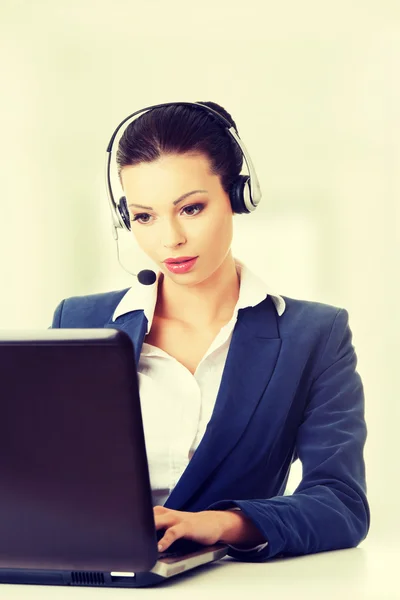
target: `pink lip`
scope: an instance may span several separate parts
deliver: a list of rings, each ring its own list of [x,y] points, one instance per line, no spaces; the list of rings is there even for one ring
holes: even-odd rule
[[[165,259],[164,263],[178,263],[187,262],[197,257],[182,256],[182,257],[171,258]]]
[[[175,262],[171,262],[171,260],[178,260],[178,259],[167,259],[165,262],[167,269],[171,272],[178,274],[182,273],[186,273],[191,270],[194,266],[196,262],[198,257],[181,257],[179,260],[179,263]]]

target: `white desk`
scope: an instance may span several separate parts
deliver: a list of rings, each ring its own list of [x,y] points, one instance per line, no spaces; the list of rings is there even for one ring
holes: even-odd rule
[[[260,564],[242,563],[229,558],[198,569],[176,578],[165,584],[151,588],[125,589],[5,585],[0,585],[0,599],[48,600],[81,599],[92,600],[133,598],[187,600],[242,599],[249,600],[287,600],[400,600],[400,545],[393,542],[374,541],[368,539],[357,548],[316,554],[307,556],[274,560]]]

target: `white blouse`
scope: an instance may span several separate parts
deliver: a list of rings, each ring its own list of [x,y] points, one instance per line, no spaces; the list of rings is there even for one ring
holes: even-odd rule
[[[279,316],[283,314],[285,307],[284,298],[270,292],[265,283],[252,273],[242,262],[235,260],[240,280],[239,298],[231,319],[219,332],[204,355],[193,374],[177,360],[161,349],[144,342],[138,365],[138,375],[143,423],[153,500],[153,505],[163,505],[184,471],[192,455],[199,445],[213,411],[234,327],[239,309],[256,305],[262,301],[270,294]],[[147,334],[151,329],[157,297],[157,282],[150,286],[144,286],[137,281],[122,298],[113,315],[113,320],[125,313],[140,309],[144,310],[148,323]]]

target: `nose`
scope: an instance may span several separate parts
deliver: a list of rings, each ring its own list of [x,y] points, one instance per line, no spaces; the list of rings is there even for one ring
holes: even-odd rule
[[[174,248],[183,244],[187,241],[183,231],[177,222],[173,219],[166,219],[163,225],[162,236],[162,245],[166,248]]]

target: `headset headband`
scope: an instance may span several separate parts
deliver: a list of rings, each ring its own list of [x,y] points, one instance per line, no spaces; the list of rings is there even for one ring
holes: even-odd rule
[[[111,166],[112,152],[115,139],[121,129],[128,121],[132,121],[139,115],[156,108],[175,105],[184,105],[197,107],[202,109],[213,115],[224,127],[239,147],[245,160],[249,175],[248,181],[246,187],[245,199],[246,212],[254,211],[261,199],[261,191],[257,175],[253,164],[249,154],[244,144],[240,138],[234,126],[222,115],[215,110],[201,103],[195,102],[169,102],[154,105],[143,108],[129,115],[121,121],[114,131],[107,146],[106,153],[106,182],[110,206],[113,218],[113,226],[116,234],[116,228],[123,226],[117,211],[117,205],[114,199],[111,182]]]

